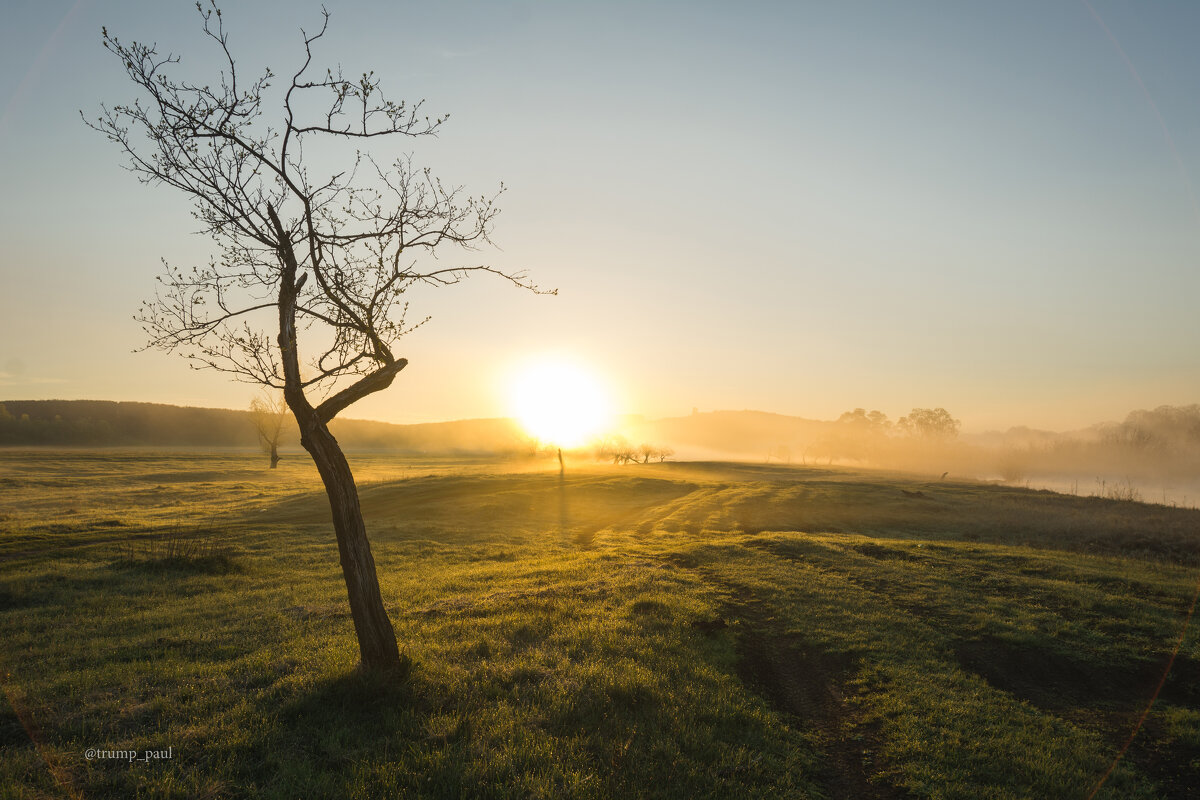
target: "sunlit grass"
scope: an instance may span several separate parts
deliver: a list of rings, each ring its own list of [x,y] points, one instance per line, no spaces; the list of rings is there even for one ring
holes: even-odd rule
[[[562,485],[556,472],[509,472],[501,465],[355,459],[387,609],[416,668],[407,683],[393,685],[353,673],[357,656],[336,551],[315,473],[297,458],[271,473],[257,455],[1,454],[5,493],[0,503],[0,636],[8,706],[0,712],[0,798],[63,794],[54,774],[85,796],[776,797],[892,796],[900,788],[917,797],[1082,797],[1107,766],[1157,682],[1195,584],[1197,513],[1115,501],[848,471],[677,464],[570,470]],[[1200,739],[1200,648],[1190,635],[1149,723],[1101,797],[1184,797],[1200,774],[1193,744]],[[173,746],[171,762],[134,764],[84,759],[87,747],[146,749]]]

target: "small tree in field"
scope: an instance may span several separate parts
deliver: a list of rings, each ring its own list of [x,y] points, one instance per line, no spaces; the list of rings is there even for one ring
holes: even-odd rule
[[[260,445],[270,458],[270,469],[276,469],[280,459],[278,448],[281,442],[283,426],[289,412],[286,402],[281,394],[274,397],[267,395],[253,398],[250,405],[251,417],[257,433]]]
[[[399,338],[416,326],[406,322],[405,292],[412,287],[452,285],[473,272],[488,272],[535,291],[522,277],[485,266],[444,266],[428,261],[432,253],[486,244],[497,210],[493,197],[470,197],[401,158],[386,166],[353,149],[356,145],[432,135],[445,119],[423,117],[420,105],[386,99],[373,72],[349,81],[338,70],[312,71],[313,46],[326,32],[328,12],[316,34],[302,33],[303,50],[296,67],[278,82],[269,68],[249,80],[238,70],[218,8],[198,6],[203,34],[212,42],[224,66],[208,83],[177,77],[179,58],[138,42],[125,43],[104,30],[103,45],[117,57],[141,96],[133,104],[108,107],[89,125],[109,138],[127,155],[129,168],[145,183],[168,185],[191,198],[202,231],[213,239],[219,254],[210,263],[187,270],[166,266],[159,291],[139,315],[152,347],[181,352],[193,362],[281,392],[299,427],[300,441],[317,466],[327,494],[363,666],[390,670],[405,667],[383,603],[352,472],[328,425],[338,413],[360,399],[388,387],[408,362],[394,352]],[[320,154],[323,171],[343,155],[342,165],[316,175],[304,160],[305,151]]]

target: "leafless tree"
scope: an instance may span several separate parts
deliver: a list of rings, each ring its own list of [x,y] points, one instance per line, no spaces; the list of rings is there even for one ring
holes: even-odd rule
[[[256,430],[261,447],[270,457],[270,469],[276,469],[280,459],[278,448],[281,442],[284,423],[290,411],[282,394],[272,395],[265,394],[252,399],[250,406],[251,418]]]
[[[627,461],[638,462],[645,464],[650,462],[653,459],[657,459],[659,463],[665,462],[666,459],[674,454],[674,450],[668,447],[643,443],[631,455]]]
[[[614,464],[626,464],[636,462],[637,458],[636,450],[627,440],[619,436],[608,436],[598,446],[596,450],[596,457],[600,460],[610,460]]]
[[[104,29],[103,45],[118,58],[140,94],[132,104],[102,107],[98,118],[85,121],[121,148],[133,173],[144,183],[168,185],[190,197],[201,231],[216,243],[219,256],[189,271],[165,264],[158,293],[138,314],[152,347],[181,352],[196,365],[281,391],[299,426],[301,444],[315,461],[328,495],[363,666],[384,669],[406,668],[383,604],[353,474],[327,424],[341,411],[358,400],[388,387],[408,362],[394,352],[399,338],[425,321],[407,322],[406,291],[414,287],[453,285],[475,271],[491,273],[518,286],[539,291],[522,276],[483,265],[446,266],[430,259],[449,250],[471,250],[487,242],[497,211],[495,196],[470,196],[401,158],[387,165],[353,149],[389,139],[407,139],[434,134],[446,118],[425,117],[421,105],[387,99],[374,72],[347,80],[339,68],[315,72],[313,46],[326,33],[328,12],[315,33],[301,31],[303,50],[296,69],[278,83],[270,68],[249,79],[237,69],[219,8],[197,4],[203,31],[223,62],[212,83],[177,77],[179,57],[138,42],[124,43]],[[344,168],[317,175],[305,164],[304,150],[319,154],[323,165],[345,149]]]

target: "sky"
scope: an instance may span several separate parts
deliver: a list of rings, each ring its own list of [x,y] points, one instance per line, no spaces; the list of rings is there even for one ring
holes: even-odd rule
[[[437,138],[378,146],[384,160],[405,153],[476,194],[506,185],[491,248],[467,260],[522,271],[560,294],[539,297],[482,277],[457,286],[412,293],[414,314],[433,318],[400,346],[410,365],[389,390],[356,404],[345,416],[412,422],[506,415],[507,379],[523,363],[550,355],[583,364],[609,388],[619,411],[656,417],[722,409],[757,409],[826,420],[861,405],[898,417],[915,407],[946,407],[971,431],[1022,425],[1062,430],[1123,416],[1132,409],[1200,402],[1200,218],[1195,185],[1200,175],[1200,3],[1111,0],[1011,2],[336,2],[316,62],[354,74],[373,69],[390,93],[452,116]],[[124,40],[155,41],[201,72],[213,62],[193,5],[159,0],[4,0],[0,24],[0,399],[86,398],[245,408],[255,390],[161,352],[137,352],[145,338],[133,316],[154,288],[162,257],[177,265],[207,262],[213,245],[198,235],[185,197],[136,182],[114,146],[79,119],[136,96],[119,63],[100,46],[101,25]],[[223,9],[232,49],[245,73],[296,68],[303,28],[319,26],[319,2],[231,2]]]

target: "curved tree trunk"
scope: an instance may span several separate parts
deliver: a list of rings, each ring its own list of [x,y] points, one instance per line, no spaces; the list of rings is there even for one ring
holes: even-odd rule
[[[401,660],[393,627],[383,605],[375,565],[362,516],[356,484],[347,461],[337,441],[314,410],[308,418],[300,421],[301,444],[312,457],[322,478],[330,505],[344,579],[360,650],[362,665],[367,668],[393,670],[400,667]]]
[[[375,566],[362,516],[356,484],[348,463],[336,439],[328,430],[327,423],[339,409],[365,393],[386,387],[394,376],[407,362],[402,359],[379,372],[379,377],[353,386],[314,408],[305,395],[300,372],[295,320],[297,295],[303,278],[297,283],[298,265],[289,239],[273,209],[269,205],[266,210],[278,236],[277,248],[281,264],[279,298],[279,345],[284,376],[284,397],[299,426],[301,444],[311,456],[322,478],[330,505],[349,602],[364,668],[391,671],[400,670],[403,666],[393,628],[382,603]]]
[[[270,445],[270,469],[276,469],[280,459],[278,452],[278,447],[276,442],[272,441]]]

